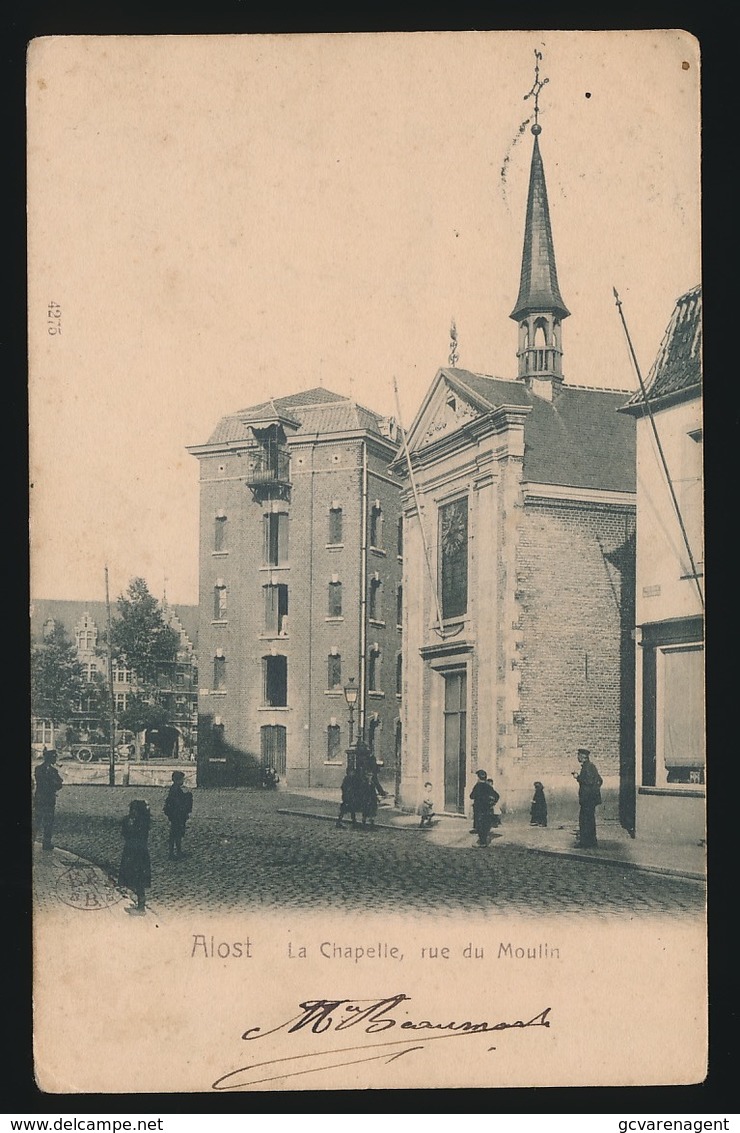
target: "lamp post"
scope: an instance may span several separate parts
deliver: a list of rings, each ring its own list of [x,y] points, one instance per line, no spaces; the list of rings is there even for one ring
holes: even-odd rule
[[[349,747],[352,748],[354,739],[354,711],[357,701],[359,693],[359,689],[355,684],[355,677],[350,677],[348,683],[344,688],[344,695],[349,711]]]

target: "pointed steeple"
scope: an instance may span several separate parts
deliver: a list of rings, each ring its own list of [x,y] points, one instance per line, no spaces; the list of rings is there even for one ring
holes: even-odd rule
[[[550,311],[564,319],[570,314],[563,301],[558,282],[544,170],[537,134],[533,126],[532,131],[535,135],[531,164],[520,285],[517,301],[510,317],[518,321],[532,312]]]
[[[539,80],[540,53],[536,51],[535,82],[526,98],[535,96],[534,123],[531,128],[534,139],[530,173],[520,284],[518,298],[510,317],[519,323],[519,377],[538,383],[538,392],[551,395],[553,381],[562,382],[561,321],[570,315],[559,290],[544,169],[538,139],[542,129],[538,121],[538,95],[548,80]]]

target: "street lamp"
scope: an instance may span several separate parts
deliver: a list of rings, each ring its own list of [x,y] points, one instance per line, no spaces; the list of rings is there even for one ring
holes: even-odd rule
[[[355,677],[350,677],[348,683],[344,688],[344,695],[349,711],[349,747],[353,747],[354,733],[354,710],[359,694],[359,689],[355,684]]]

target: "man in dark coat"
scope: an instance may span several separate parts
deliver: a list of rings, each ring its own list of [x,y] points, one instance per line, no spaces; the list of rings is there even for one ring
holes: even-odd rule
[[[580,770],[572,773],[579,785],[579,837],[576,844],[582,848],[596,848],[597,844],[595,810],[596,806],[601,804],[601,788],[603,781],[595,765],[590,759],[590,750],[581,747],[576,754],[580,765]]]
[[[52,838],[55,815],[56,797],[63,784],[62,778],[56,768],[57,752],[53,749],[48,750],[44,749],[43,756],[43,762],[35,768],[35,787],[34,804],[37,830],[42,830],[42,849],[47,850],[53,850]]]
[[[184,834],[187,820],[192,811],[193,803],[192,793],[184,787],[185,774],[180,771],[173,771],[172,776],[172,786],[169,791],[163,809],[170,823],[169,842],[168,847],[170,860],[182,858],[182,838]]]
[[[487,781],[487,772],[483,770],[477,770],[477,780],[470,794],[470,798],[473,802],[473,830],[478,836],[478,847],[488,847],[491,830],[494,822],[494,808],[499,799],[499,796],[492,784]]]

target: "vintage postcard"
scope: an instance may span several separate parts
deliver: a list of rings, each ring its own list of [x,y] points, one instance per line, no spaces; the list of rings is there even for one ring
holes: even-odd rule
[[[699,45],[686,31],[48,37],[31,42],[28,57],[28,160],[33,739],[29,772],[34,804],[34,1025],[36,1081],[48,1094],[685,1084],[703,1081],[707,1065],[700,220]]]

